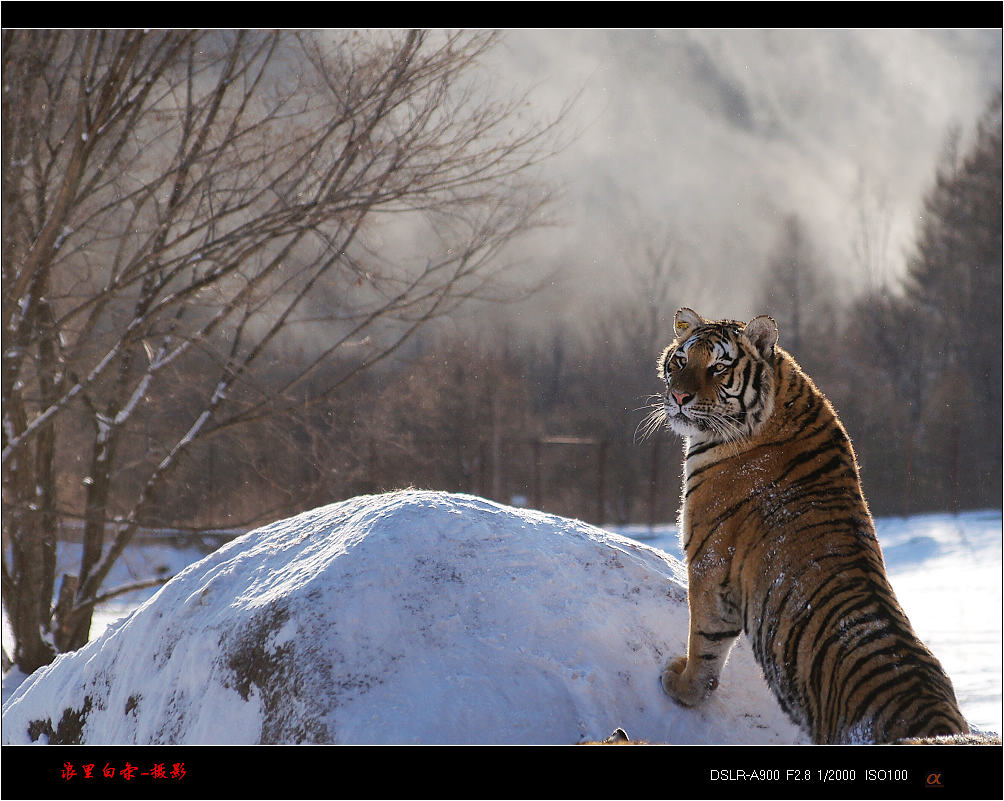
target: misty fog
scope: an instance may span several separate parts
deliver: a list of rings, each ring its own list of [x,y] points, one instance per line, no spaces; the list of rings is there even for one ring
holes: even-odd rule
[[[1001,29],[945,30],[697,30],[521,29],[507,31],[503,44],[488,56],[498,91],[531,87],[529,112],[547,118],[578,94],[564,130],[576,136],[544,170],[560,189],[554,212],[561,224],[532,236],[532,247],[515,258],[532,276],[558,270],[553,291],[539,294],[531,304],[508,310],[524,324],[535,317],[584,312],[619,286],[642,238],[670,239],[686,275],[673,306],[709,304],[702,314],[743,319],[765,310],[751,308],[746,277],[759,277],[785,216],[797,213],[815,245],[820,260],[847,290],[902,275],[925,192],[954,129],[965,143],[979,112],[1001,80]],[[867,270],[855,252],[864,213],[881,245]],[[718,285],[693,299],[709,278]]]

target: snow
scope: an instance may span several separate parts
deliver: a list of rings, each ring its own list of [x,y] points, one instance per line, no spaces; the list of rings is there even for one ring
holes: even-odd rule
[[[3,743],[28,743],[27,724],[36,719],[57,724],[66,708],[81,710],[84,694],[93,700],[82,731],[86,743],[251,743],[260,742],[415,743],[565,743],[604,738],[619,725],[635,738],[669,743],[788,744],[807,742],[776,705],[743,638],[732,652],[716,692],[699,710],[682,709],[664,696],[657,680],[665,660],[684,651],[687,628],[685,576],[673,527],[624,527],[619,532],[467,495],[410,491],[351,499],[263,527],[192,563],[151,597],[130,599],[135,612],[110,624],[86,646],[26,678],[12,673],[4,680]],[[979,730],[1001,732],[1001,512],[877,520],[892,584],[921,638],[928,643],[952,677],[963,711]],[[146,548],[142,556],[128,550],[121,571],[136,559],[174,570],[178,551]],[[192,548],[179,558],[193,561],[202,555]]]
[[[932,650],[953,682],[959,704],[970,725],[981,731],[1002,732],[1002,674],[1002,620],[1004,613],[1002,593],[1002,547],[1004,527],[1001,510],[984,510],[950,514],[929,514],[906,517],[881,517],[874,520],[889,577],[900,603],[921,640]],[[683,560],[676,529],[671,526],[625,526],[618,531]]]

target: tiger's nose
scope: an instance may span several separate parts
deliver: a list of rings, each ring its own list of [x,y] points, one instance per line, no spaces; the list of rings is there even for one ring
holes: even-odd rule
[[[682,406],[694,396],[693,393],[677,391],[678,390],[673,390],[671,393],[673,397],[676,401],[678,405]]]

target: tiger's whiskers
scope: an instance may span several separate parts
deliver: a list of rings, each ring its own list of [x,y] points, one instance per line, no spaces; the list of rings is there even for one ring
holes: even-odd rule
[[[654,395],[649,398],[656,398],[656,401],[640,409],[651,408],[651,411],[641,420],[636,428],[634,436],[634,443],[639,444],[645,441],[649,438],[657,431],[665,425],[667,414],[660,395]]]

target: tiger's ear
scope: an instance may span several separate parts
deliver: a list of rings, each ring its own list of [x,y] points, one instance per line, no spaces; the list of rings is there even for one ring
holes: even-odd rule
[[[687,335],[690,331],[706,322],[701,316],[689,308],[684,307],[677,310],[674,323],[674,332],[677,338],[681,338]]]
[[[768,315],[761,315],[752,319],[743,329],[744,334],[756,348],[761,355],[767,358],[772,357],[778,337],[778,327],[776,321]]]

